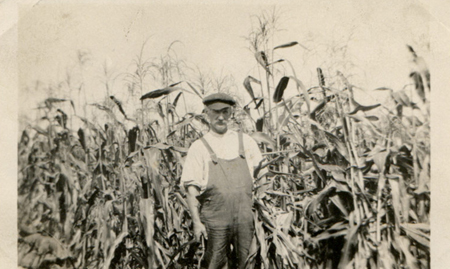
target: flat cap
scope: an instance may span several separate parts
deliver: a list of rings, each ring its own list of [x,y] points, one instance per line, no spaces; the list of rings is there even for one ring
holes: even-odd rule
[[[203,104],[211,108],[216,110],[231,106],[235,106],[236,102],[233,97],[227,94],[223,93],[215,93],[204,97],[203,102]]]

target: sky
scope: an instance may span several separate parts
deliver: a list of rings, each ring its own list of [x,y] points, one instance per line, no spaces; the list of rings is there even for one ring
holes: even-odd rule
[[[258,65],[246,39],[257,24],[257,17],[276,11],[279,30],[275,32],[269,45],[274,46],[296,41],[305,46],[308,50],[298,46],[275,51],[274,60],[282,58],[291,61],[298,77],[307,87],[316,86],[316,67],[322,67],[326,78],[333,78],[338,70],[349,76],[351,82],[365,89],[358,98],[361,103],[373,103],[379,101],[372,89],[384,86],[399,89],[409,82],[408,75],[412,68],[411,57],[405,44],[413,45],[419,55],[426,57],[429,53],[429,15],[421,4],[415,1],[348,1],[313,1],[254,4],[259,2],[228,3],[224,2],[204,3],[200,2],[139,4],[59,4],[42,0],[32,7],[24,6],[19,9],[18,52],[19,76],[22,110],[27,111],[49,95],[42,90],[47,85],[55,85],[64,80],[67,70],[74,77],[83,76],[88,102],[100,102],[106,94],[102,69],[104,64],[116,75],[132,71],[132,65],[145,41],[143,59],[151,59],[165,55],[171,43],[175,42],[171,47],[178,57],[190,67],[217,77],[232,77],[235,85],[232,90],[246,102],[250,100],[242,84],[246,76],[259,77]],[[119,77],[112,86],[111,94],[126,101],[127,92],[123,76]],[[88,52],[89,60],[81,73],[77,67],[77,51]],[[281,70],[276,79],[280,79],[282,75],[292,75],[287,63],[279,64]],[[144,93],[162,87],[159,82],[149,81],[145,86]],[[192,98],[195,108],[201,110],[201,99]],[[297,92],[292,85],[285,93],[287,97]],[[67,97],[64,92],[55,91],[51,97]],[[343,67],[344,63],[353,64],[351,68]],[[340,52],[338,48],[346,48],[345,55]]]

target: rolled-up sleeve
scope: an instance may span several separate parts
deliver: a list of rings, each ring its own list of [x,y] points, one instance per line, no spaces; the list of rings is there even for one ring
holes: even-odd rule
[[[201,144],[197,143],[200,141],[195,141],[191,146],[188,151],[183,167],[182,175],[180,181],[182,186],[187,190],[187,187],[194,186],[198,187],[201,192],[206,188],[206,181],[204,178],[204,161],[202,157],[202,151]]]

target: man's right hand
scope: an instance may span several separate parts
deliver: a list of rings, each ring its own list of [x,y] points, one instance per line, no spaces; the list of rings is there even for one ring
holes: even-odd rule
[[[193,229],[194,227],[194,235],[197,242],[200,242],[201,240],[201,236],[203,235],[206,240],[208,239],[207,235],[206,228],[203,223],[199,222],[195,223],[194,223]]]
[[[204,225],[201,221],[199,215],[199,208],[198,210],[199,203],[197,198],[196,198],[199,194],[199,189],[194,186],[189,186],[187,189],[187,201],[193,222],[194,235],[197,242],[201,242],[201,236],[203,235],[206,240],[207,238],[207,234],[206,229]]]

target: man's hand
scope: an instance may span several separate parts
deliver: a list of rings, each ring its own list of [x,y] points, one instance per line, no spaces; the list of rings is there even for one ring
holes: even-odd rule
[[[197,242],[201,242],[201,236],[203,235],[206,240],[208,238],[207,235],[206,229],[203,223],[200,221],[198,205],[199,205],[197,198],[196,198],[199,194],[199,190],[194,186],[189,186],[187,189],[187,201],[193,222],[194,235]]]
[[[197,242],[200,242],[201,240],[201,236],[203,235],[206,240],[208,239],[206,229],[203,223],[199,222],[194,222],[193,228],[194,230],[194,235]]]

